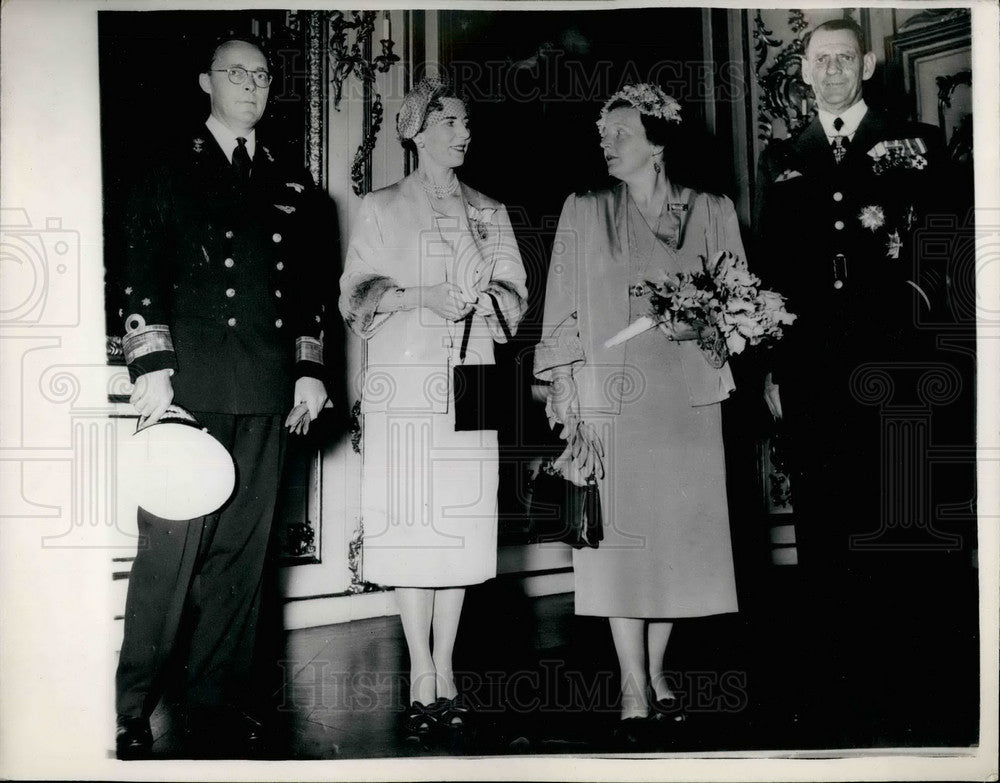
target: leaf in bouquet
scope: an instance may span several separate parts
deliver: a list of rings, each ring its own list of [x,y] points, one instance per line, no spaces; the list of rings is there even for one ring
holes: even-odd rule
[[[736,257],[731,251],[725,250],[720,250],[715,253],[711,259],[703,259],[703,267],[708,276],[715,278],[725,275],[735,262]]]
[[[651,317],[658,319],[663,317],[670,312],[669,299],[653,294],[650,298],[650,308],[649,312]]]
[[[719,369],[725,364],[729,354],[727,342],[720,330],[715,324],[707,324],[703,323],[698,326],[698,337],[697,342],[707,362],[714,368]]]

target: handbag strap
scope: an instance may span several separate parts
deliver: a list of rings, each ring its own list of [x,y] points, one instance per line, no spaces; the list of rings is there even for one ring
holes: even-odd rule
[[[464,319],[465,323],[459,358],[461,363],[464,363],[471,332],[472,322],[475,312],[473,311],[468,314]],[[494,311],[503,332],[508,342],[512,340],[512,334],[506,321],[499,307],[498,302],[494,294],[486,292],[493,305]]]

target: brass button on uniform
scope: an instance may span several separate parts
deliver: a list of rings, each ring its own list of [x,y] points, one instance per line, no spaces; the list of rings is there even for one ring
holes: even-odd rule
[[[839,202],[843,200],[843,196],[842,192],[838,191],[834,192],[832,196],[833,200]]]
[[[272,235],[272,239],[274,243],[279,243],[282,241],[282,237],[280,233],[275,233]]]
[[[231,230],[227,230],[225,233],[225,238],[228,239],[232,239],[234,236],[234,232]]]
[[[284,266],[283,262],[280,261],[276,263],[275,268],[279,271],[283,270]]]
[[[275,293],[275,297],[277,298],[281,298],[282,294],[283,293],[279,290],[276,290]]]
[[[225,293],[227,297],[232,298],[234,297],[236,293],[234,288],[228,288]]]
[[[230,327],[232,327],[236,325],[237,321],[235,317],[230,317],[227,322]]]
[[[275,321],[275,325],[277,328],[281,328],[283,324],[282,318],[281,320],[280,318]]]
[[[232,258],[226,258],[224,262],[224,264],[227,268],[231,268],[233,267],[235,262]]]
[[[838,290],[842,289],[844,284],[843,281],[838,279],[838,280],[834,280],[833,287]]]
[[[837,220],[834,224],[834,228],[837,230],[843,230],[845,226],[844,222],[841,220]]]

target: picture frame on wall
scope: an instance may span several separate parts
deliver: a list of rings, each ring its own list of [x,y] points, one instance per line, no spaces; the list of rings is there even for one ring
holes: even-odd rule
[[[886,39],[886,62],[890,69],[890,80],[910,101],[906,109],[911,119],[941,127],[946,141],[953,148],[956,134],[968,133],[971,146],[971,117],[973,108],[971,83],[972,63],[972,40],[971,19],[966,9],[958,9],[942,16],[939,22],[908,29],[904,27],[898,34]]]

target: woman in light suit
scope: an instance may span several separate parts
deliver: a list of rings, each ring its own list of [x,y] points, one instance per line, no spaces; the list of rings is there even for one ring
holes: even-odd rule
[[[339,306],[348,326],[368,344],[362,391],[364,576],[367,581],[394,586],[410,659],[410,705],[403,720],[406,737],[423,738],[437,726],[461,728],[468,711],[457,691],[451,662],[466,586],[490,580],[496,573],[498,455],[495,431],[456,432],[451,368],[458,363],[466,316],[473,315],[465,364],[494,364],[493,342],[506,340],[488,293],[493,295],[512,332],[526,308],[525,274],[505,206],[459,182],[454,170],[463,163],[471,138],[465,100],[444,80],[424,79],[406,96],[396,123],[403,146],[416,151],[419,166],[413,174],[365,198],[349,244]]]

